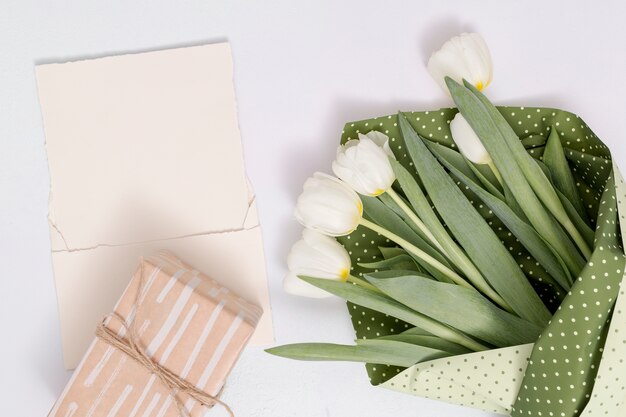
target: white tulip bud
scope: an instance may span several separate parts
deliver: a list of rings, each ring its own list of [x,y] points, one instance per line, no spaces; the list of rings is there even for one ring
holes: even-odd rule
[[[357,193],[340,180],[324,173],[317,172],[305,182],[302,193],[297,200],[295,215],[296,219],[304,226],[330,236],[341,236],[349,234],[357,228],[362,217],[363,205]]]
[[[360,194],[368,196],[377,196],[387,191],[391,186],[396,178],[388,158],[393,155],[388,144],[388,137],[382,133],[373,130],[366,135],[359,134],[359,140],[351,140],[338,147],[336,158],[332,165],[333,173]]]
[[[447,76],[462,84],[463,78],[472,84],[480,91],[488,86],[492,79],[492,62],[489,50],[483,38],[478,33],[464,33],[447,41],[440,50],[433,53],[428,62],[428,70],[437,83],[448,93],[448,89],[444,79]]]
[[[481,141],[467,121],[459,111],[450,124],[450,128],[453,140],[457,145],[461,153],[470,161],[477,164],[489,164],[492,160],[489,154]]]
[[[351,265],[351,261],[348,253],[343,246],[334,239],[309,229],[305,229],[301,240],[294,244],[288,256],[287,260],[289,271],[283,282],[283,287],[286,292],[295,295],[316,298],[330,297],[331,294],[302,280],[297,276],[305,276],[342,281],[346,281],[349,276]]]

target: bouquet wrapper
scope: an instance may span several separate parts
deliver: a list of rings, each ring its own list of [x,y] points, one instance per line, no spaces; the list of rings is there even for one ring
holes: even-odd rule
[[[392,390],[511,416],[565,417],[626,416],[626,285],[624,253],[626,230],[626,186],[606,147],[578,116],[561,110],[517,107],[500,107],[500,111],[509,122],[530,154],[541,160],[548,132],[557,128],[564,151],[577,183],[578,191],[595,224],[595,240],[591,258],[558,308],[549,324],[535,343],[443,358],[420,363],[406,369],[374,364],[366,365],[372,383]],[[441,109],[436,111],[408,113],[408,120],[422,137],[452,147],[449,123],[457,109]],[[400,332],[407,329],[409,325],[349,303],[349,310],[358,337],[373,337]],[[400,151],[403,146],[395,115],[349,123],[345,127],[342,138],[343,142],[373,129],[389,134],[391,147]],[[366,231],[358,229],[350,238],[341,242],[362,262],[376,259],[367,256],[385,243]],[[517,243],[503,231],[500,235],[529,277],[538,271]],[[399,162],[408,166],[409,161],[402,152],[396,152]],[[483,217],[493,219],[488,212],[482,211]]]
[[[626,415],[626,296],[626,276],[620,275],[617,283],[602,269],[598,269],[605,257],[621,257],[619,247],[613,254],[608,247],[597,246],[592,259],[536,344],[529,344],[435,360],[419,364],[407,369],[381,385],[385,388],[506,415],[603,416],[620,417]],[[623,219],[626,214],[626,185],[615,166],[615,192],[605,193],[611,201],[615,195],[617,201],[617,215]],[[593,342],[601,339],[606,335],[604,346],[596,351],[592,348]],[[616,300],[612,308],[595,299]],[[622,238],[626,235],[625,221],[620,226]],[[597,368],[597,373],[590,383],[588,374]],[[599,365],[590,363],[595,355]],[[610,225],[616,224],[614,218],[608,220]],[[576,408],[586,399],[586,405]],[[619,275],[622,271],[610,271]]]
[[[262,312],[259,307],[248,302],[199,272],[186,265],[171,254],[162,253],[142,260],[127,288],[115,307],[114,313],[103,320],[96,337],[48,417],[148,416],[173,417],[181,415],[181,407],[185,408],[190,416],[203,415],[207,407],[215,405],[228,375],[253,332]],[[136,344],[126,352],[124,346],[116,346],[115,339],[127,342],[131,340]],[[204,402],[192,394],[193,390],[212,400]]]

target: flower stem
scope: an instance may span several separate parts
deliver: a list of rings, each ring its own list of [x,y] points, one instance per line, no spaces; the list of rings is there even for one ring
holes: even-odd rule
[[[369,229],[376,232],[385,237],[393,241],[414,255],[423,260],[457,284],[469,288],[474,288],[459,275],[425,252],[401,237],[362,217],[360,224]]]
[[[365,280],[354,276],[353,275],[349,275],[347,279],[347,281],[366,289],[380,293],[383,293],[379,289]]]
[[[591,258],[591,251],[585,240],[578,230],[568,217],[566,221],[562,222],[563,227],[565,228],[576,244],[587,261]]]
[[[550,210],[559,223],[563,226],[574,242],[586,260],[589,260],[591,256],[591,250],[584,238],[572,222],[565,211],[560,209],[558,210]],[[499,171],[492,160],[486,165],[488,165],[496,177],[501,186],[504,188],[504,184],[503,179]]]
[[[504,184],[502,175],[501,174],[495,165],[493,161],[491,161],[487,163],[487,164],[495,176],[502,188],[503,187],[504,189]]]
[[[584,238],[572,222],[567,214],[564,210],[556,210],[559,212],[555,214],[555,210],[550,210],[559,223],[563,226],[574,242],[586,260],[589,260],[591,256],[591,250]],[[492,160],[488,165],[498,180],[501,186],[504,187],[503,179],[499,171]]]
[[[447,253],[446,252],[441,245],[430,231],[417,215],[405,202],[391,187],[387,191],[388,194],[396,203],[407,215],[409,218],[424,234],[434,245],[443,255],[447,257]]]
[[[365,227],[380,234],[393,241],[417,257],[423,260],[450,279],[456,284],[468,288],[477,289],[457,273],[453,271],[428,254],[406,240],[374,223],[362,217],[359,223]],[[484,281],[484,285],[480,285],[479,290],[486,296],[502,308],[507,311],[514,314],[514,312],[505,300]]]

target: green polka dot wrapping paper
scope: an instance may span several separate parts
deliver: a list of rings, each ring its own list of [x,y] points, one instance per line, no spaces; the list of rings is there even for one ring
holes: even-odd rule
[[[592,256],[561,303],[546,296],[544,301],[553,303],[554,316],[535,343],[454,356],[420,363],[406,369],[378,364],[367,364],[366,368],[372,384],[397,391],[512,416],[565,417],[626,416],[626,307],[623,240],[626,187],[608,149],[580,117],[565,111],[547,108],[499,107],[500,112],[512,127],[531,156],[541,161],[551,129],[556,129],[585,208],[596,230]],[[462,189],[480,214],[485,218],[519,264],[531,282],[539,282],[546,273],[487,207],[468,189]],[[398,161],[410,171],[412,163],[403,143],[397,114],[347,123],[342,134],[342,143],[373,130],[381,131],[389,136],[390,145]],[[449,108],[432,111],[404,113],[418,135],[456,151],[449,126],[458,109]],[[348,308],[357,338],[362,339],[401,333],[412,326],[397,319],[348,302]],[[383,259],[379,247],[392,246],[389,241],[364,227],[360,227],[351,234],[338,239],[349,252],[353,263],[353,274],[360,276],[368,271],[358,265]]]

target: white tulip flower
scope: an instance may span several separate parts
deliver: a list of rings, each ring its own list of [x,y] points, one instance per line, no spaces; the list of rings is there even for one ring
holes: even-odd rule
[[[359,140],[351,140],[338,147],[336,158],[332,165],[333,173],[360,194],[368,196],[377,196],[387,191],[396,179],[395,175],[388,158],[393,155],[389,147],[387,136],[380,132],[372,131],[365,135],[359,133]]]
[[[427,67],[432,77],[440,84],[444,91],[449,92],[444,78],[447,76],[462,84],[464,79],[471,83],[480,91],[487,87],[491,83],[493,70],[491,56],[488,48],[482,37],[476,33],[465,33],[454,37],[446,42],[439,51],[434,52],[429,59]]]
[[[358,135],[360,140],[361,138],[366,137],[372,141],[381,148],[382,148],[387,155],[395,158],[395,157],[389,145],[389,137],[383,133],[378,131],[372,130],[364,135],[360,133]]]
[[[316,298],[330,297],[331,294],[302,280],[297,276],[307,276],[346,282],[349,276],[351,267],[351,261],[348,253],[343,246],[333,238],[305,228],[301,239],[293,245],[287,260],[289,271],[283,282],[283,287],[286,292],[295,295]]]
[[[470,125],[459,111],[450,123],[450,128],[453,139],[462,154],[470,161],[477,164],[491,164],[492,160],[489,154],[483,144]]]
[[[317,172],[305,181],[302,192],[297,201],[295,213],[296,219],[304,226],[330,236],[341,236],[349,234],[357,228],[362,218],[363,206],[358,194],[342,181],[324,173]]]

